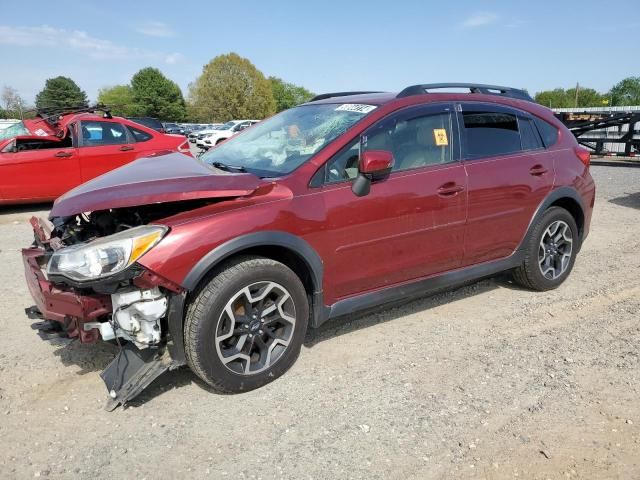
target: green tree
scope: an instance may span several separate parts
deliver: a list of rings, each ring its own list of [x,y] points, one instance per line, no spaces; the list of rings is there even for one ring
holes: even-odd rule
[[[564,108],[573,106],[564,89],[560,88],[557,88],[552,90],[544,91],[536,93],[535,97],[535,101],[540,104],[550,108]]]
[[[156,117],[163,120],[181,121],[186,116],[185,102],[181,91],[178,85],[163,75],[157,68],[148,67],[142,69],[133,76],[131,82],[131,91],[134,107],[134,113],[138,116],[147,116]]]
[[[281,79],[270,75],[268,79],[270,83],[273,96],[276,103],[276,111],[279,112],[293,107],[300,104],[308,101],[316,95],[303,87],[285,82]]]
[[[557,89],[539,92],[535,96],[536,102],[541,104],[550,108],[567,108],[576,106],[576,88],[567,89],[555,88]],[[606,97],[593,89],[584,87],[579,87],[578,92],[577,107],[602,107]]]
[[[269,81],[264,76],[248,59],[241,57],[234,52],[216,57],[203,67],[202,73],[189,88],[189,108],[190,116],[193,120],[205,122],[247,118],[261,119],[275,113],[276,105]]]
[[[45,83],[45,87],[36,96],[36,107],[39,109],[59,109],[81,107],[85,107],[89,104],[86,94],[72,79],[62,76],[58,77],[47,79]]]
[[[624,79],[619,82],[610,90],[609,95],[612,105],[617,106],[636,106],[640,105],[640,76],[630,77]]]
[[[579,87],[578,92],[578,98],[577,107],[601,107],[607,104],[602,102],[607,98],[595,90],[590,88]],[[565,91],[570,102],[570,106],[575,107],[576,89],[572,88]]]
[[[136,112],[136,106],[134,103],[132,89],[129,85],[117,85],[110,87],[105,87],[99,90],[98,95],[98,102],[110,107],[112,114],[120,116],[133,116]]]

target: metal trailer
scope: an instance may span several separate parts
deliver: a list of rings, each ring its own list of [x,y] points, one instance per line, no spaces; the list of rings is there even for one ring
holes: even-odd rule
[[[560,108],[553,110],[555,114],[569,129],[573,133],[580,144],[588,148],[596,155],[620,156],[629,157],[640,156],[640,106],[628,106],[625,107]]]

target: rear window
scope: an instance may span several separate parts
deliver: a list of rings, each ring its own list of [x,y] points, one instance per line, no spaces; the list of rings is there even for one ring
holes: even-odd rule
[[[128,126],[128,127],[136,142],[142,142],[147,141],[154,137],[150,134],[134,127],[130,126]]]
[[[517,119],[515,115],[499,112],[465,112],[463,115],[465,135],[465,157],[470,158],[475,158],[513,153],[521,150],[521,142]]]
[[[557,143],[558,137],[558,129],[554,126],[547,122],[539,118],[535,118],[535,122],[542,137],[545,147],[549,148],[550,147]]]

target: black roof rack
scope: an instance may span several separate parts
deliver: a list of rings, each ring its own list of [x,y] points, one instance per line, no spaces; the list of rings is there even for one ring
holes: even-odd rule
[[[469,89],[469,93],[476,93],[496,95],[500,95],[512,98],[529,101],[534,101],[526,90],[512,88],[502,86],[468,83],[435,83],[433,84],[422,84],[410,86],[404,89],[398,94],[396,98],[401,98],[416,95],[420,95],[434,92],[428,92],[431,90],[454,88]]]
[[[111,107],[99,103],[93,106],[82,105],[78,106],[56,107],[49,107],[41,108],[36,110],[38,116],[39,116],[48,123],[54,126],[57,125],[59,120],[65,115],[83,113],[90,113],[103,112],[105,118],[112,118]]]
[[[311,102],[321,100],[334,97],[338,97],[363,94],[379,93],[383,93],[379,91],[349,91],[347,92],[338,92],[321,94],[314,97],[308,102]]]

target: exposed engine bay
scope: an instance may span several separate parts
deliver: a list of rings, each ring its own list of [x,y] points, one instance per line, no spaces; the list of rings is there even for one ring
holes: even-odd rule
[[[182,287],[155,274],[136,263],[137,258],[158,242],[167,231],[167,227],[153,224],[158,220],[211,203],[216,200],[194,200],[116,209],[79,214],[67,217],[54,217],[49,221],[33,218],[31,222],[35,233],[34,246],[23,251],[28,286],[37,305],[26,310],[31,318],[42,320],[33,326],[43,338],[61,343],[77,340],[83,343],[94,343],[101,339],[119,345],[119,353],[102,375],[111,396],[109,409],[129,401],[164,371],[182,364],[171,359],[167,345],[169,336],[167,318],[171,296],[183,294]]]
[[[185,201],[146,205],[84,213],[66,217],[55,217],[50,220],[54,227],[51,233],[52,237],[57,237],[66,246],[88,241],[116,233],[131,228],[142,225],[186,211],[201,207],[216,201],[214,200],[192,200]]]

